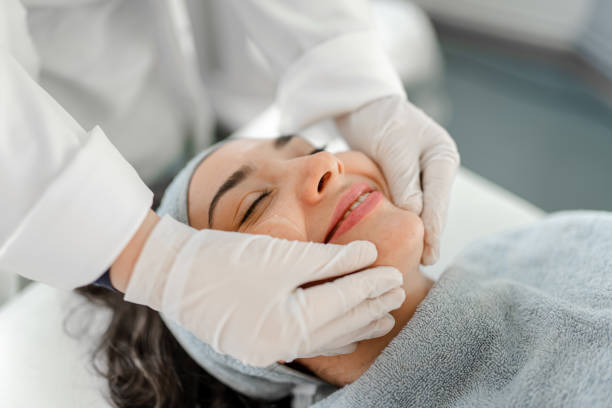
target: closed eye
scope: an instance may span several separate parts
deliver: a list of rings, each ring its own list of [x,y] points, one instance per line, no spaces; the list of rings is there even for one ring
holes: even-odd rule
[[[249,207],[242,218],[240,222],[238,227],[242,226],[243,223],[247,220],[264,198],[271,194],[271,190],[265,190]]]
[[[238,228],[239,228],[248,220],[251,215],[256,209],[258,205],[262,202],[262,200],[271,194],[271,190],[266,190],[251,204],[247,210],[239,223]],[[323,145],[322,147],[313,149],[308,155],[313,155],[326,150],[327,145]]]
[[[322,147],[318,148],[316,148],[309,153],[307,154],[309,155],[313,155],[326,150],[327,146],[328,145],[323,145]]]

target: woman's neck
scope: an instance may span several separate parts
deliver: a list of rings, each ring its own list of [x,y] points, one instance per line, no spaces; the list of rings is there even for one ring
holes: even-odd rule
[[[355,354],[360,356],[349,363],[343,371],[342,375],[336,377],[334,381],[329,381],[337,385],[345,385],[357,379],[371,365],[381,352],[397,335],[404,327],[414,314],[418,306],[427,295],[430,289],[435,283],[424,275],[417,266],[411,273],[405,274],[403,288],[406,293],[406,297],[402,305],[397,309],[389,313],[395,318],[395,324],[391,331],[381,337],[361,342]]]
[[[306,367],[320,378],[338,386],[349,384],[361,376],[374,361],[382,351],[402,329],[414,314],[418,306],[427,295],[434,282],[423,275],[419,269],[415,268],[411,273],[405,273],[403,288],[406,293],[406,297],[402,305],[391,313],[395,319],[395,325],[389,333],[381,337],[360,342],[355,352],[347,355],[341,355],[326,357],[322,356],[296,360],[301,364]]]
[[[396,323],[390,334],[393,333],[393,338],[403,328],[413,315],[419,305],[427,295],[429,291],[434,284],[434,282],[423,274],[418,267],[415,270],[409,273],[405,274],[403,288],[406,294],[406,298],[401,307],[391,312],[396,321]]]

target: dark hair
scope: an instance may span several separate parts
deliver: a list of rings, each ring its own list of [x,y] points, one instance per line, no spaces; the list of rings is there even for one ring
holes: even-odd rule
[[[111,320],[92,356],[92,362],[96,372],[105,377],[108,383],[111,402],[114,406],[130,408],[143,407],[212,407],[216,408],[235,407],[290,407],[291,396],[273,402],[257,400],[241,394],[217,380],[197,364],[183,349],[165,325],[158,313],[148,307],[125,302],[120,293],[114,293],[100,287],[88,286],[76,290],[95,305],[109,308],[112,312]]]

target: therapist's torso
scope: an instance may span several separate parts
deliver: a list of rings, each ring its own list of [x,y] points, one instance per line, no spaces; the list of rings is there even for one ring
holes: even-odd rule
[[[180,158],[187,138],[194,138],[201,146],[210,141],[211,110],[206,100],[195,61],[180,44],[191,40],[189,31],[181,28],[181,2],[117,1],[77,1],[24,2],[27,12],[27,25],[39,62],[39,82],[86,130],[99,124],[113,143],[135,168],[146,182],[153,182]]]

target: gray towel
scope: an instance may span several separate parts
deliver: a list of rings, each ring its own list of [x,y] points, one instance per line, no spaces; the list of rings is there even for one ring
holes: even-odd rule
[[[472,246],[447,269],[418,308],[414,316],[365,373],[356,381],[317,403],[317,407],[612,407],[612,213],[568,212],[554,215],[530,227],[487,238]]]

